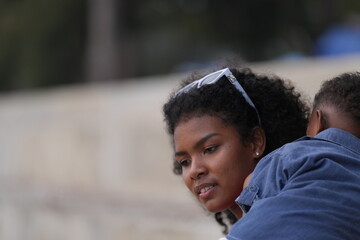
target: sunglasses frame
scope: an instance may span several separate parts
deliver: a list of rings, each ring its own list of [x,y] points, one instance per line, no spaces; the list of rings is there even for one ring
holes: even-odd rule
[[[215,83],[224,76],[228,79],[231,84],[240,92],[246,101],[256,112],[258,119],[260,127],[261,125],[261,121],[260,116],[256,107],[246,92],[229,69],[225,68],[207,75],[202,78],[191,83],[182,88],[175,93],[174,97],[176,97],[179,95],[187,92],[195,87],[200,88],[205,85],[209,85]]]

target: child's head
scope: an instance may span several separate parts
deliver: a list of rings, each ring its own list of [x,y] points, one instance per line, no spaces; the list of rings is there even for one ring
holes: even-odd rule
[[[313,110],[310,119],[307,131],[307,135],[314,136],[318,133],[328,128],[338,128],[349,132],[356,136],[360,137],[360,72],[352,72],[350,73],[345,73],[323,83],[319,91],[315,96]]]

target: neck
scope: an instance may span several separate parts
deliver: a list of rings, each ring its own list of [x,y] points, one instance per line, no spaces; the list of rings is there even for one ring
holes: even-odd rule
[[[360,129],[358,125],[358,124],[351,120],[344,120],[342,121],[336,122],[333,124],[329,124],[328,128],[337,128],[345,131],[359,138],[360,138]]]
[[[244,213],[240,207],[236,204],[229,208],[229,209],[235,216],[238,220],[239,219],[244,216]]]
[[[358,125],[354,126],[355,127],[348,130],[345,129],[341,129],[347,131],[358,138],[360,138],[360,129],[358,128],[354,128],[357,127],[357,126]]]
[[[346,131],[359,138],[360,138],[360,129],[359,124],[354,118],[351,114],[340,111],[333,107],[324,107],[323,111],[326,117],[326,120],[327,124],[326,128],[337,128]]]

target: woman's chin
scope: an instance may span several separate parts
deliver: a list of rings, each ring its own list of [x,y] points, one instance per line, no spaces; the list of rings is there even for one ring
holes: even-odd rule
[[[213,213],[222,212],[228,209],[229,208],[217,206],[211,205],[210,206],[204,205],[203,207],[209,212]]]

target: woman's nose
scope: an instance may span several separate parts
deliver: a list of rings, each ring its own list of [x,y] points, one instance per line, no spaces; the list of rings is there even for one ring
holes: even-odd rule
[[[193,180],[197,180],[201,178],[203,176],[207,174],[207,169],[206,167],[201,160],[195,160],[193,159],[191,168],[190,177]]]

